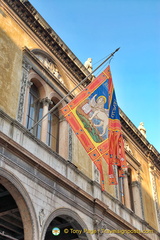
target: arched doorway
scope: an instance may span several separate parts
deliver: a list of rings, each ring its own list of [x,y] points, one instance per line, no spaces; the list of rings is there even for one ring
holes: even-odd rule
[[[88,229],[86,225],[78,215],[78,214],[68,209],[58,209],[50,216],[45,225],[48,226],[46,230],[45,229],[44,237],[41,238],[44,240],[69,240],[90,240],[92,239],[91,234],[88,234],[84,232],[84,229]],[[47,224],[49,221],[49,225]],[[52,219],[52,220],[49,219],[53,218]]]
[[[1,184],[0,185],[0,240],[14,239],[23,240],[24,238],[24,232],[22,219],[17,205],[15,201],[9,191]]]
[[[3,170],[4,171],[0,170],[0,239],[7,240],[28,240],[37,239],[38,235],[35,212],[28,194],[22,185],[13,174],[11,174],[7,171],[3,169]]]
[[[82,239],[87,240],[86,234],[84,233],[82,227],[71,217],[63,215],[62,215],[53,219],[48,228],[45,236],[45,240],[49,240],[53,239],[60,240],[64,239],[67,240],[75,240]]]

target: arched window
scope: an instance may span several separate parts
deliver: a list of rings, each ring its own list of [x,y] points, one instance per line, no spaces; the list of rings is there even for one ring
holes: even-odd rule
[[[38,88],[33,84],[30,89],[29,96],[28,112],[27,117],[27,129],[31,129],[38,120],[42,118],[43,110],[43,104],[40,102],[40,98]],[[34,127],[31,131],[36,137],[40,139],[41,135],[41,121],[39,124]]]
[[[48,123],[47,140],[47,145],[51,147],[52,149],[58,153],[59,151],[59,111],[57,107],[54,111],[48,114]],[[53,108],[56,104],[52,99],[52,104],[50,104],[49,109],[49,110]]]

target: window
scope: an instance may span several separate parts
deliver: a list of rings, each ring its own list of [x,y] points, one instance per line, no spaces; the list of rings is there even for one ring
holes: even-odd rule
[[[48,123],[47,140],[47,145],[51,147],[54,151],[58,152],[59,151],[58,147],[59,149],[59,143],[58,145],[59,141],[59,111],[57,107],[53,112],[48,114]],[[52,101],[53,103],[49,106],[49,110],[51,110],[56,104],[56,103]]]
[[[29,96],[28,112],[27,119],[27,129],[31,129],[38,120],[42,118],[43,110],[43,105],[40,101],[40,98],[38,88],[33,84],[30,89]],[[41,122],[36,126],[31,131],[36,137],[40,139],[41,135]]]

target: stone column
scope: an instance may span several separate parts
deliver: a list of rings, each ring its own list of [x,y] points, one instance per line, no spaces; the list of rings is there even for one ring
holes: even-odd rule
[[[45,144],[47,140],[48,122],[48,115],[42,120],[41,127],[41,139]],[[52,104],[52,101],[47,97],[41,100],[41,101],[43,104],[43,116],[45,116],[48,112],[49,104]]]
[[[20,90],[19,103],[17,115],[17,120],[21,123],[25,125],[26,121],[25,122],[26,118],[25,114],[26,110],[26,101],[28,104],[27,98],[26,100],[27,90],[27,85],[29,72],[32,67],[31,66],[26,60],[27,59],[23,59],[22,68],[22,75],[23,73],[22,77]]]
[[[68,124],[68,123],[64,117],[64,116],[61,115],[60,117],[59,126],[59,154],[64,158],[70,161],[72,161],[72,132],[69,125]]]
[[[131,205],[130,192],[128,182],[128,174],[126,170],[124,180],[124,202],[126,207],[130,209],[131,209]]]
[[[139,216],[140,218],[144,219],[144,215],[143,204],[142,198],[141,185],[139,181],[133,181],[132,184],[133,197],[134,205],[135,214]]]

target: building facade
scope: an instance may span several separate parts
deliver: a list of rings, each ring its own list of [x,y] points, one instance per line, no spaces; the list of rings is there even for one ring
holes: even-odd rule
[[[99,172],[91,161],[77,138],[60,112],[61,108],[78,94],[92,79],[91,75],[87,78],[86,82],[70,94],[69,93],[82,80],[90,74],[87,69],[39,14],[29,1],[23,0],[0,0],[0,7],[0,239],[37,240],[63,239],[68,240],[120,240],[124,239],[129,240],[160,240],[160,156],[158,152],[146,139],[127,117],[124,112],[120,110],[121,121],[125,144],[125,152],[128,165],[124,178],[118,178],[118,170],[116,166],[114,170],[118,180],[118,185],[112,186],[108,185],[108,167],[104,161],[103,165],[105,176],[105,192],[101,191]],[[53,112],[49,112],[59,101],[60,103]],[[43,116],[44,120],[35,125]],[[67,94],[69,96],[65,100],[61,101]]]

